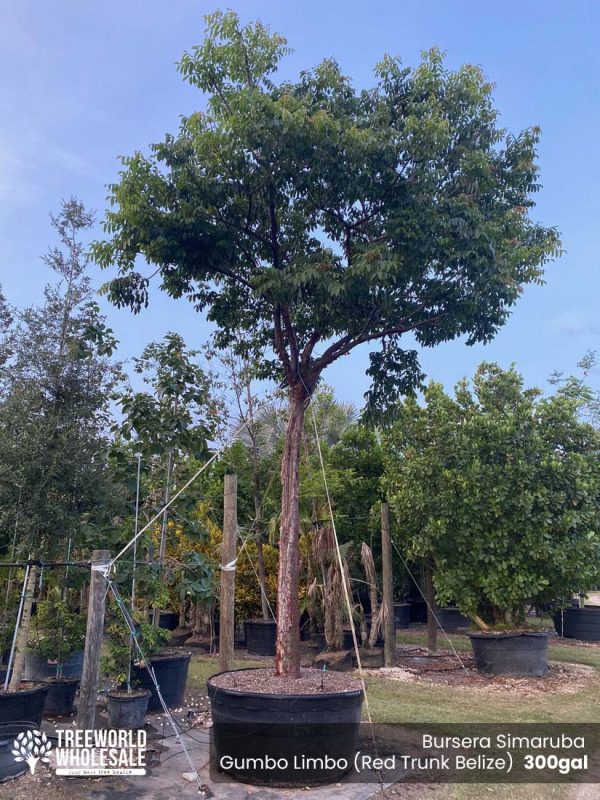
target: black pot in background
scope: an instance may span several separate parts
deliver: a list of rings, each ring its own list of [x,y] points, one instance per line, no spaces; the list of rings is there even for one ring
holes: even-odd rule
[[[420,623],[427,623],[427,606],[425,600],[410,600],[410,622],[419,624]]]
[[[472,628],[473,624],[470,618],[462,614],[458,608],[450,606],[437,609],[436,614],[441,628],[448,633],[454,633],[462,629],[467,629]]]
[[[161,610],[159,614],[159,627],[169,630],[174,630],[178,627],[179,621],[179,612],[174,612],[163,610]],[[153,612],[150,612],[149,619],[153,620]]]
[[[25,659],[23,675],[23,680],[28,681],[44,681],[56,677],[57,668],[55,663],[50,663],[47,658],[43,657],[38,649],[28,649],[25,654]],[[84,650],[73,653],[64,659],[62,670],[63,677],[68,677],[81,678],[83,664]]]
[[[151,694],[149,690],[134,690],[130,695],[125,692],[112,691],[107,693],[109,727],[113,729],[119,729],[136,730],[143,727],[146,713],[148,709],[149,701]]]
[[[48,690],[44,706],[44,715],[57,716],[67,716],[72,714],[74,709],[74,702],[79,683],[79,679],[75,678],[65,678],[60,681],[47,681]]]
[[[520,677],[544,677],[548,670],[548,633],[533,631],[509,633],[491,633],[477,632],[469,634],[474,654],[476,668],[484,674]]]
[[[29,767],[25,761],[16,762],[12,753],[13,743],[17,736],[24,731],[28,730],[32,731],[37,729],[38,725],[33,723],[4,722],[0,724],[0,783],[13,778],[19,777],[28,771]]]
[[[558,634],[567,638],[572,638],[584,641],[591,641],[595,642],[600,641],[600,607],[596,606],[587,606],[583,608],[567,608],[554,614],[554,620],[555,628]]]
[[[211,755],[214,767],[219,769],[219,760],[224,754],[252,764],[251,758],[265,759],[266,755],[277,759],[286,758],[291,765],[295,757],[313,759],[327,755],[337,760],[345,758],[351,767],[355,756],[363,697],[361,689],[345,692],[303,695],[271,694],[219,688],[211,683],[217,675],[210,677],[207,683],[212,715],[211,742]],[[240,781],[260,785],[289,786],[308,786],[339,781],[346,771],[311,769],[260,770],[249,768],[226,770]]]
[[[16,722],[33,723],[39,729],[41,722],[48,688],[47,684],[36,684],[31,687],[14,692],[0,693],[0,723],[9,723]]]
[[[313,633],[311,637],[313,641],[317,644],[318,648],[318,653],[324,650],[326,646],[326,640],[324,632],[316,632],[318,633]]]
[[[394,617],[396,625],[396,629],[408,628],[410,624],[410,609],[411,607],[409,603],[399,602],[401,603],[394,603]]]
[[[274,620],[252,619],[254,620],[247,620],[245,624],[247,648],[247,652],[252,655],[275,656],[276,628],[276,623]]]
[[[174,649],[152,657],[150,661],[164,701],[169,708],[180,706],[183,702],[187,680],[191,652],[187,650],[178,651]],[[148,711],[152,713],[164,711],[157,692],[147,668],[135,664],[132,669],[132,674],[140,688],[148,690],[150,694],[148,705]]]

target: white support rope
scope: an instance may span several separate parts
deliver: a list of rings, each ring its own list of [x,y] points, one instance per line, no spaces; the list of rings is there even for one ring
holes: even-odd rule
[[[413,581],[440,629],[443,635],[447,640],[454,654],[465,674],[468,676],[468,671],[464,663],[461,659],[452,642],[440,622],[433,608],[428,601],[418,582],[412,573],[395,542],[391,541],[406,570]]]
[[[141,535],[147,531],[178,498],[226,449],[229,445],[247,424],[245,420],[234,432],[229,441],[213,454],[197,471],[170,499],[151,519],[142,529],[137,532],[109,563],[108,568],[112,569],[117,560],[134,544]]]
[[[135,624],[116,586],[109,576],[105,574],[105,578],[118,606],[122,613],[140,659],[148,673],[153,684],[164,712],[173,730],[176,739],[182,749],[191,771],[195,778],[198,788],[199,793],[205,794],[206,788],[202,783],[196,767],[186,747],[178,728],[177,724],[163,698],[154,670],[151,665],[151,661],[145,657],[138,639]]]
[[[316,417],[313,406],[313,396],[302,378],[301,379],[309,397],[309,407],[311,412],[317,448],[327,502],[334,538],[336,553],[342,586],[350,624],[360,681],[365,701],[365,709],[370,730],[375,754],[377,757],[377,747],[373,722],[370,710],[366,685],[360,655],[354,622],[352,614],[352,607],[349,590],[346,581],[342,555],[339,544],[325,467]],[[377,770],[380,781],[383,787],[382,772]]]

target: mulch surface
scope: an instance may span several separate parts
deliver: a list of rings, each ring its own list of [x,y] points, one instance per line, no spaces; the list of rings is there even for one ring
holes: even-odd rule
[[[361,688],[360,682],[354,677],[345,673],[310,669],[302,669],[300,678],[296,679],[287,678],[283,680],[275,676],[272,668],[262,669],[239,670],[220,674],[212,679],[211,683],[219,688],[270,694],[310,695],[315,694],[326,694],[332,692],[345,692],[354,691]]]

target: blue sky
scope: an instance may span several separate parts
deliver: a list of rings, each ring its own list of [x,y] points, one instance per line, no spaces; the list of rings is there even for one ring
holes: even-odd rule
[[[472,372],[483,358],[506,366],[514,360],[529,384],[543,385],[554,368],[570,372],[585,350],[600,348],[600,323],[597,312],[600,283],[597,261],[600,250],[600,163],[598,156],[600,61],[597,44],[600,21],[600,4],[591,0],[484,3],[479,0],[372,0],[368,2],[353,0],[248,0],[221,5],[200,0],[53,0],[52,4],[35,0],[1,1],[0,8],[0,279],[9,300],[19,308],[38,301],[49,275],[39,257],[53,241],[47,214],[65,197],[75,195],[103,217],[107,184],[117,176],[117,157],[143,148],[177,128],[179,117],[203,106],[203,96],[183,83],[174,66],[181,53],[202,39],[204,13],[232,7],[246,20],[258,18],[286,36],[294,51],[281,70],[286,78],[333,55],[358,87],[372,84],[372,67],[385,52],[400,55],[408,66],[416,64],[421,50],[437,45],[446,51],[450,67],[466,62],[480,64],[496,86],[495,97],[503,125],[513,133],[535,123],[543,129],[540,158],[542,188],[534,214],[539,221],[560,228],[566,254],[548,269],[545,287],[528,287],[509,322],[491,345],[468,348],[459,340],[421,354],[426,375],[449,385]],[[208,328],[186,303],[171,301],[156,292],[149,310],[138,316],[106,307],[124,358],[139,353],[145,344],[172,329],[182,333],[192,347],[205,341]],[[363,376],[368,354],[360,351],[329,369],[326,378],[342,399],[360,403],[368,382]]]

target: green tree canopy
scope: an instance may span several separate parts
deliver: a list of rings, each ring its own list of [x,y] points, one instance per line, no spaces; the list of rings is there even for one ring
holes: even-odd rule
[[[86,271],[88,262],[82,237],[92,224],[92,217],[76,199],[62,202],[59,214],[50,218],[60,240],[60,246],[51,248],[44,260],[57,277],[57,283],[46,286],[43,304],[15,313],[15,324],[11,334],[6,367],[0,375],[0,526],[14,537],[18,557],[64,557],[69,539],[74,546],[90,544],[109,523],[116,495],[108,467],[108,437],[111,420],[110,399],[121,372],[108,357],[116,344],[93,299],[93,291]]]
[[[466,380],[457,385],[454,399],[447,395],[439,384],[432,383],[426,390],[423,408],[413,398],[401,403],[397,421],[387,436],[384,449],[386,464],[385,484],[396,515],[402,547],[409,557],[432,555],[435,563],[435,587],[440,603],[456,602],[463,612],[485,623],[511,625],[523,623],[526,602],[548,603],[569,597],[575,590],[591,588],[600,579],[600,438],[592,426],[579,420],[578,413],[585,398],[576,396],[570,388],[543,399],[537,389],[524,389],[521,376],[512,368],[505,372],[495,365],[483,363],[469,386]]]
[[[365,343],[372,348],[370,406],[375,409],[420,379],[417,354],[406,335],[410,333],[419,345],[430,346],[464,335],[468,343],[489,340],[506,320],[524,285],[541,280],[544,263],[559,251],[557,233],[534,222],[528,214],[539,186],[536,160],[537,128],[509,135],[499,127],[490,84],[477,66],[449,71],[439,50],[431,50],[416,68],[404,68],[399,60],[386,55],[375,68],[375,85],[358,92],[334,60],[328,59],[292,81],[275,82],[275,73],[288,48],[284,39],[259,23],[242,26],[234,12],[210,14],[204,41],[181,59],[179,68],[184,79],[207,95],[206,108],[182,119],[178,133],[124,160],[119,182],[110,187],[111,205],[104,224],[108,239],[92,248],[97,262],[118,271],[105,287],[111,301],[137,312],[149,302],[150,278],[139,265],[149,263],[161,289],[173,297],[185,297],[216,324],[216,344],[222,348],[236,342],[240,329],[264,358],[264,373],[274,375],[289,388],[290,413],[283,455],[277,674],[299,674],[297,610],[298,464],[305,404],[328,365]]]

